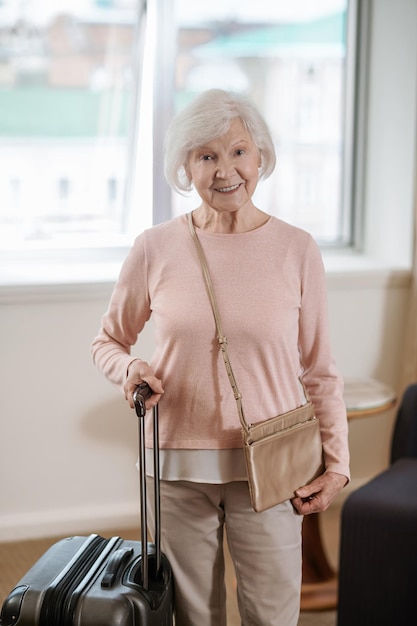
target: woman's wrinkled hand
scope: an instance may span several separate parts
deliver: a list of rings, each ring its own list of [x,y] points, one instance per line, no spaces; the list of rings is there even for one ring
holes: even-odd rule
[[[318,513],[326,510],[330,504],[343,487],[348,483],[347,477],[341,474],[329,471],[326,471],[309,484],[296,490],[295,496],[291,501],[296,511],[301,515],[307,515],[313,513]]]
[[[143,382],[146,382],[152,390],[152,394],[146,401],[146,408],[149,409],[156,405],[164,392],[161,380],[155,376],[154,372],[147,362],[139,359],[135,359],[129,364],[126,380],[123,387],[126,400],[127,400],[131,408],[134,408],[133,395],[138,385]]]

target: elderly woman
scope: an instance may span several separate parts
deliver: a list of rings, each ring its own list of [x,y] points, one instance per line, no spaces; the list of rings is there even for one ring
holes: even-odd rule
[[[342,394],[343,383],[333,360],[329,339],[324,273],[320,252],[309,234],[265,213],[252,202],[259,179],[267,177],[275,166],[275,154],[268,128],[255,107],[245,99],[220,90],[211,90],[202,94],[172,121],[166,140],[166,177],[173,188],[182,193],[194,187],[202,200],[191,215],[209,266],[236,377],[244,397],[246,417],[264,419],[298,407],[304,402],[300,378],[314,404],[319,421],[324,453],[325,472],[295,493],[293,498],[258,514],[252,509],[242,450],[241,429],[235,401],[217,345],[216,329],[196,250],[184,215],[145,231],[137,238],[127,258],[92,349],[95,362],[108,379],[119,386],[133,408],[132,393],[141,381],[146,381],[154,391],[146,406],[160,405],[162,546],[173,567],[176,592],[176,626],[221,626],[226,624],[223,541],[224,529],[236,573],[239,610],[243,625],[297,626],[301,583],[301,527],[303,515],[324,510],[349,479],[346,411]],[[155,326],[155,350],[150,364],[130,355],[130,350],[151,315]]]

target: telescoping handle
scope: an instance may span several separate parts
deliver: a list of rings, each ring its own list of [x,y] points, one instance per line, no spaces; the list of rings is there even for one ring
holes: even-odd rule
[[[146,401],[152,394],[151,388],[145,383],[141,383],[134,392],[133,397],[136,413],[139,419],[139,459],[140,481],[141,536],[142,552],[142,586],[147,590],[149,586],[149,572],[148,555],[147,532],[147,498],[146,475],[145,429]],[[156,559],[155,572],[156,577],[160,571],[161,559],[161,537],[160,514],[160,478],[159,455],[159,431],[158,406],[153,407],[153,444],[154,476],[154,495],[155,517],[155,557]]]

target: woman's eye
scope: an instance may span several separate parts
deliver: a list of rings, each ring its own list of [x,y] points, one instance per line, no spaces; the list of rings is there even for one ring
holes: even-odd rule
[[[244,149],[238,149],[236,152],[237,155],[240,156],[244,154],[245,153]]]
[[[201,158],[203,161],[208,161],[212,160],[213,157],[210,155],[202,155]]]

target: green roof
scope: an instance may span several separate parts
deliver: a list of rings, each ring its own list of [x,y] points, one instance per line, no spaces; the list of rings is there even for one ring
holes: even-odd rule
[[[224,55],[241,56],[256,56],[285,47],[292,47],[309,45],[314,46],[324,46],[328,45],[335,46],[344,44],[346,39],[346,15],[344,11],[320,19],[304,22],[284,23],[272,26],[266,26],[262,28],[250,29],[233,34],[223,35],[199,47],[199,51],[202,55],[220,52]]]
[[[117,94],[103,92],[99,93],[82,89],[54,88],[46,86],[27,86],[0,89],[0,136],[11,137],[85,138],[99,136],[123,137],[127,135],[128,119],[129,93],[125,92]],[[116,107],[117,113],[115,126],[111,128],[110,124],[114,119],[113,111]]]

